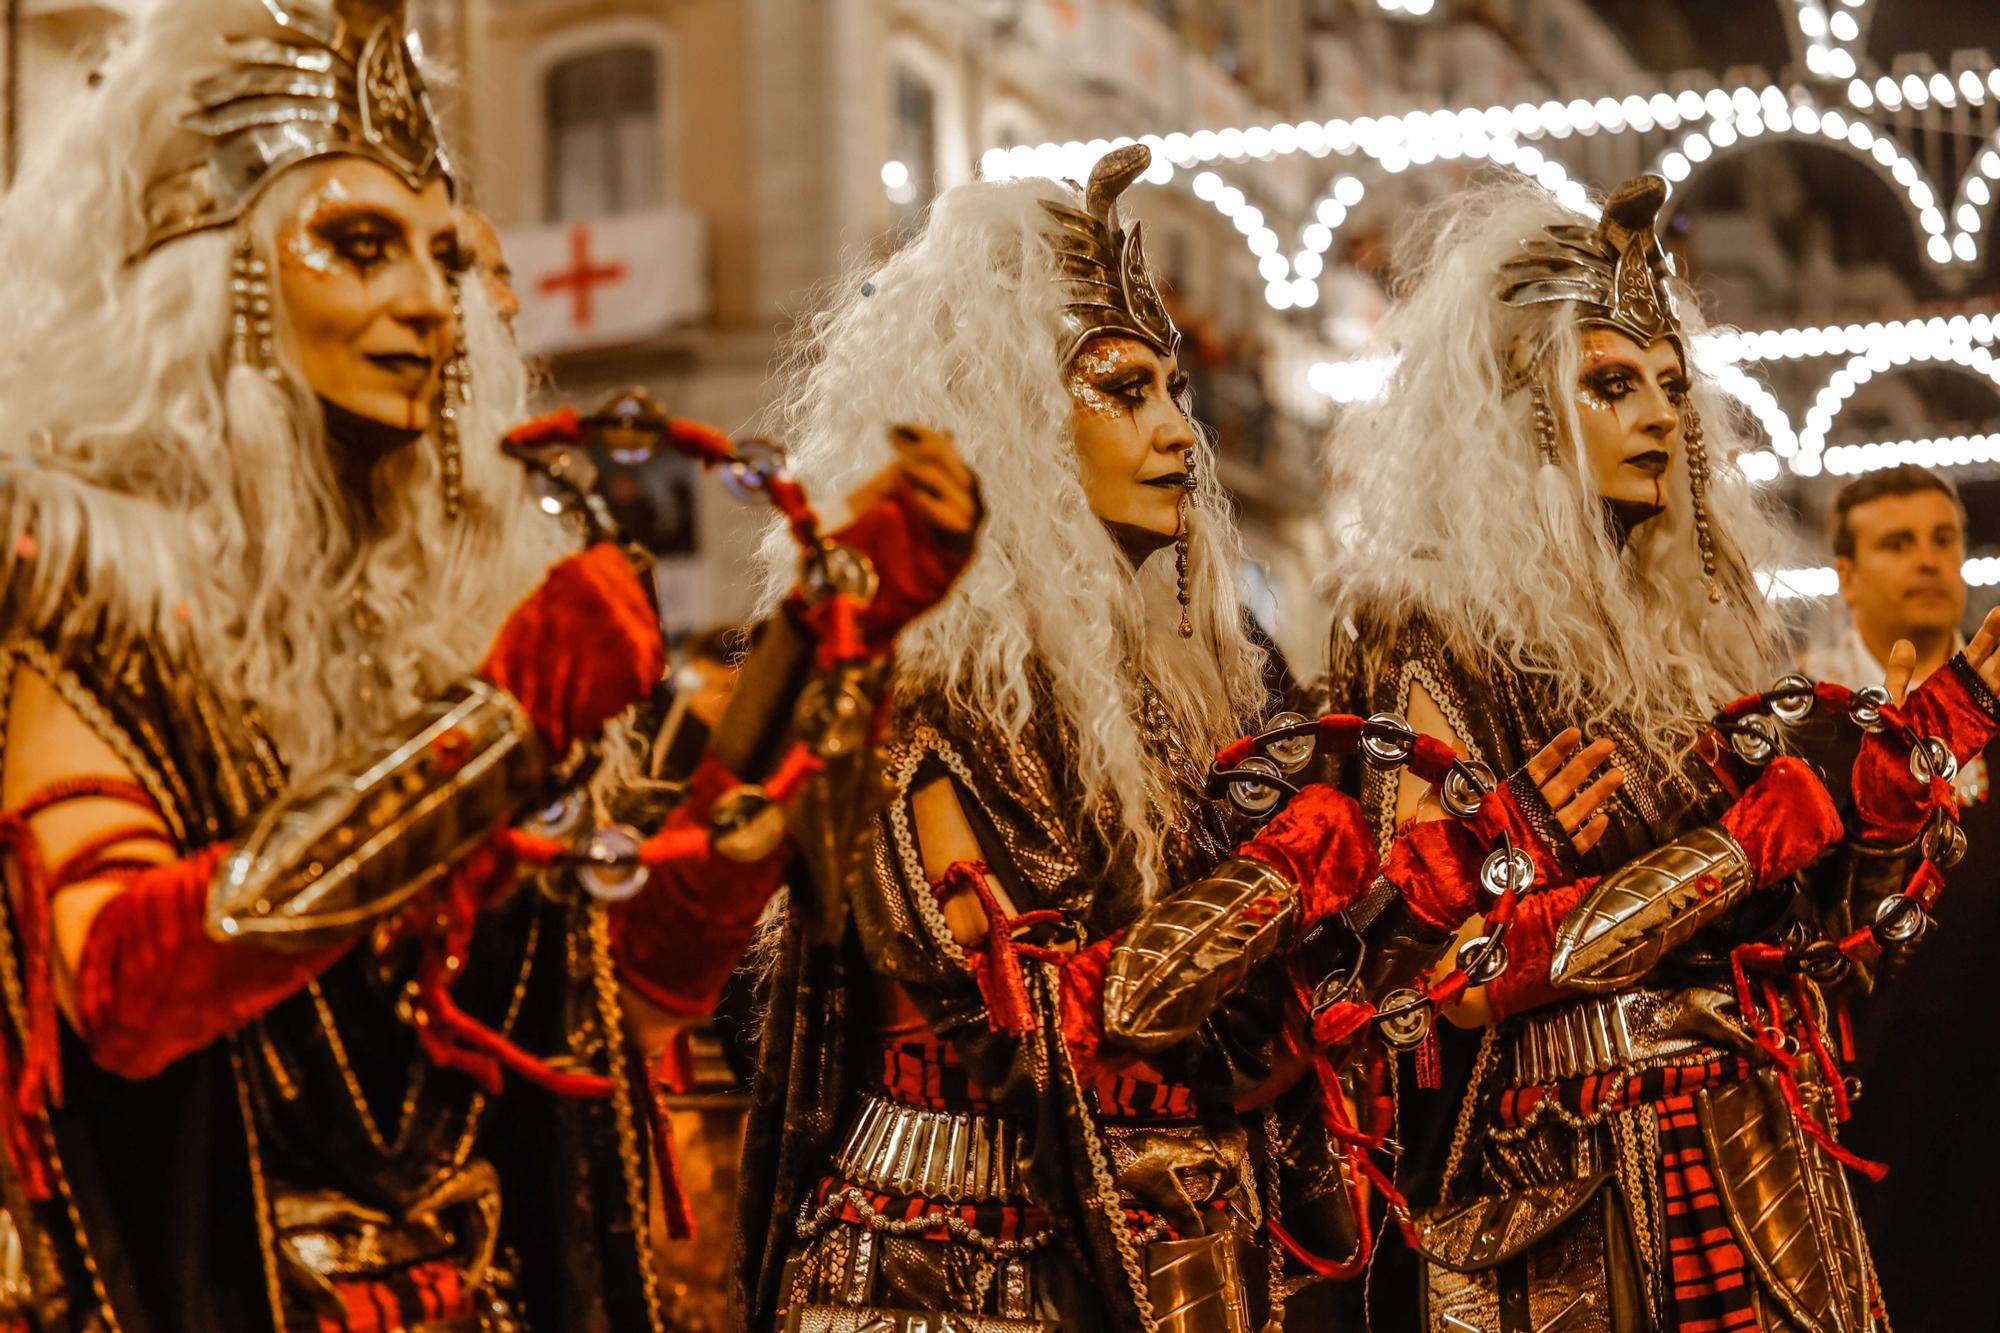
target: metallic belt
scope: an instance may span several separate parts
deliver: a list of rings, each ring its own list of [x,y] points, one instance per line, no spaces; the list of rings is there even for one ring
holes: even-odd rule
[[[1019,1133],[1009,1119],[980,1112],[931,1110],[903,1104],[872,1094],[862,1094],[860,1110],[833,1164],[836,1173],[864,1188],[948,1202],[1024,1202],[1025,1196],[1017,1167]]]
[[[1551,1083],[1616,1069],[1632,1069],[1655,1065],[1709,1046],[1711,1042],[1683,1030],[1681,1020],[1692,1008],[1684,991],[1630,989],[1525,1015],[1514,1046],[1516,1081],[1522,1085]]]

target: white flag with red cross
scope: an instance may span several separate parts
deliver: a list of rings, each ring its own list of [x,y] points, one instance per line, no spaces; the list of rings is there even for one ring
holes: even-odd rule
[[[705,316],[709,303],[705,236],[699,215],[676,207],[509,230],[502,239],[521,308],[517,330],[524,351],[546,354],[633,343]]]

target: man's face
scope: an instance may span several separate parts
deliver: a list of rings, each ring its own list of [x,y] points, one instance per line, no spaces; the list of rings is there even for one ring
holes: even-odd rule
[[[1963,579],[1964,523],[1956,504],[1942,492],[1926,490],[1871,499],[1849,510],[1848,523],[1854,538],[1854,555],[1835,558],[1842,594],[1861,626],[1878,637],[1893,638],[1956,629],[1965,614],[1967,595]]]

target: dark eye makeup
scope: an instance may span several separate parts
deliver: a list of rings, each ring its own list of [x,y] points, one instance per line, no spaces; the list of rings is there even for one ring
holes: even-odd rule
[[[378,214],[361,213],[336,216],[317,223],[314,229],[341,258],[363,272],[385,261],[391,248],[400,238],[400,227]]]
[[[432,246],[433,257],[446,272],[460,275],[472,266],[472,257],[469,250],[463,247],[455,234],[445,232],[435,239]]]

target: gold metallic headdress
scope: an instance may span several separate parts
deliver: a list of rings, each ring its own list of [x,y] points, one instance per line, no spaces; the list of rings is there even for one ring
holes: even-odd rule
[[[407,41],[403,0],[261,0],[281,35],[225,37],[230,66],[195,85],[196,110],[186,118],[165,167],[148,186],[144,205],[146,233],[138,257],[181,235],[232,224],[241,217],[271,180],[293,165],[328,156],[355,155],[389,167],[414,189],[449,176],[433,114]]]
[[[1607,199],[1599,226],[1555,225],[1523,245],[1520,255],[1501,266],[1500,300],[1516,307],[1557,301],[1575,304],[1580,322],[1613,329],[1645,345],[1663,336],[1680,337],[1679,319],[1666,280],[1674,270],[1653,229],[1667,194],[1667,182],[1657,175],[1641,175],[1619,186]]]
[[[1168,314],[1144,258],[1140,225],[1121,228],[1116,205],[1121,194],[1150,167],[1151,151],[1141,143],[1112,150],[1097,162],[1082,195],[1082,209],[1044,201],[1043,206],[1057,225],[1044,233],[1059,260],[1068,299],[1064,307],[1065,339],[1061,362],[1065,367],[1090,338],[1106,334],[1136,337],[1168,356],[1176,354],[1180,336]]]

